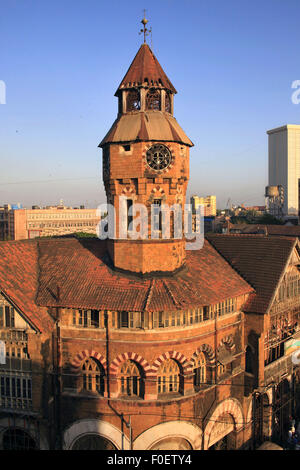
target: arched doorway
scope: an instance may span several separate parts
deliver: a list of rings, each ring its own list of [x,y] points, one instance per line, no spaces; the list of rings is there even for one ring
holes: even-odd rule
[[[178,437],[170,437],[161,440],[153,445],[149,450],[193,450],[191,444],[185,439]]]
[[[242,409],[240,403],[235,399],[229,398],[218,404],[213,412],[209,416],[207,419],[207,423],[204,432],[204,449],[216,450],[220,449],[225,450],[235,450],[237,447],[237,437],[239,432],[242,431],[244,424],[244,419]]]
[[[259,394],[255,396],[254,407],[254,443],[255,447],[272,438],[272,404],[270,403],[269,396],[265,393],[263,394]]]
[[[235,426],[233,417],[230,414],[226,413],[218,417],[218,420],[213,427],[212,431],[209,437],[208,446],[208,450],[228,450],[235,449]]]
[[[37,446],[34,440],[28,433],[23,430],[19,428],[10,428],[5,431],[2,435],[2,450],[21,450],[19,451],[28,450],[37,450]]]
[[[282,442],[286,437],[288,432],[289,424],[289,418],[292,413],[292,405],[293,401],[289,381],[285,379],[277,385],[275,390],[274,401],[274,439],[278,442]]]
[[[161,423],[150,428],[140,434],[135,440],[133,444],[133,450],[200,450],[202,446],[202,431],[198,426],[189,422],[176,420],[177,421],[172,421]]]
[[[112,442],[105,438],[96,434],[87,434],[83,436],[82,436],[77,439],[73,445],[71,450],[117,450],[117,449],[113,444]]]
[[[77,446],[85,446],[89,445],[94,446],[106,446],[113,445],[118,450],[129,450],[130,446],[129,440],[124,433],[120,429],[108,422],[96,419],[83,419],[85,420],[80,420],[73,423],[65,429],[63,436],[63,449],[70,450]],[[101,443],[95,436],[101,438]],[[80,438],[84,438],[82,442]]]

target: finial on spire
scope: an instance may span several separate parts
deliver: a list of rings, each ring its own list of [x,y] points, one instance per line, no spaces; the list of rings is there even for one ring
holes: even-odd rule
[[[143,29],[140,30],[139,34],[144,34],[144,43],[146,43],[146,38],[151,32],[152,34],[152,28],[148,29],[146,26],[148,22],[148,21],[145,16],[146,11],[144,8],[144,17],[141,22],[143,25]]]

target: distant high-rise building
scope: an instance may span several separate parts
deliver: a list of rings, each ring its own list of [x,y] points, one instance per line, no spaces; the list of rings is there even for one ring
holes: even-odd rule
[[[10,208],[10,206],[6,204],[6,205],[0,207],[0,240],[8,240],[9,238],[9,230],[8,219],[8,215]]]
[[[292,218],[299,217],[299,192],[300,170],[300,125],[287,125],[267,131],[269,142],[269,165],[268,184],[265,194],[268,200],[268,205],[269,211],[272,215],[287,218]]]
[[[192,211],[195,212],[197,208],[201,205],[205,206],[204,207],[204,216],[216,216],[216,196],[214,195],[207,196],[205,197],[201,197],[195,195],[191,197]]]

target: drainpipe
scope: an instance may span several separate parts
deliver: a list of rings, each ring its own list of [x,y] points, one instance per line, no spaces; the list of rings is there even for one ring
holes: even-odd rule
[[[55,406],[55,415],[56,429],[57,433],[55,443],[55,448],[58,450],[62,450],[62,443],[61,420],[61,391],[62,387],[61,378],[61,370],[62,366],[61,347],[60,324],[60,315],[59,308],[57,308],[56,313],[56,320],[55,324],[56,330],[56,334],[54,334],[53,349],[54,347],[54,386],[55,394],[54,392]]]

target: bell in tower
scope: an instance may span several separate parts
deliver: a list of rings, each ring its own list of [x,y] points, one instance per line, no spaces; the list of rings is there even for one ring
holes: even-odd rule
[[[103,148],[103,179],[108,202],[114,206],[116,217],[115,237],[108,240],[108,251],[115,268],[144,275],[156,272],[169,273],[177,270],[183,266],[185,261],[185,240],[183,232],[181,237],[175,236],[174,227],[174,213],[170,211],[170,227],[168,239],[163,236],[162,229],[161,208],[167,206],[171,209],[175,205],[180,206],[183,214],[189,175],[189,148],[193,145],[173,116],[174,106],[174,96],[177,92],[160,65],[146,41],[146,21],[144,17],[144,41],[114,95],[118,98],[118,117],[98,147]],[[146,236],[132,239],[130,231],[135,217],[134,207],[142,207],[146,210],[149,223],[146,229]],[[151,223],[156,212],[158,213],[155,232]]]

